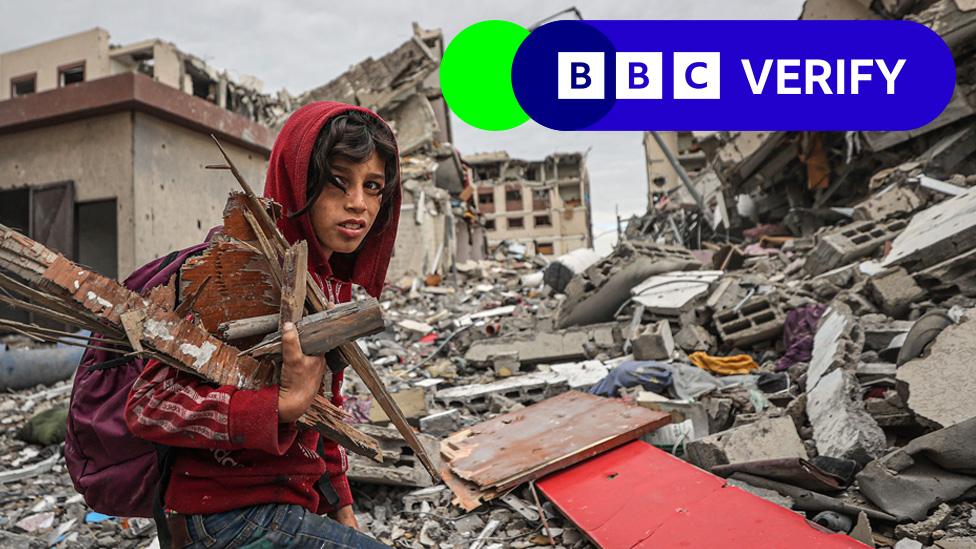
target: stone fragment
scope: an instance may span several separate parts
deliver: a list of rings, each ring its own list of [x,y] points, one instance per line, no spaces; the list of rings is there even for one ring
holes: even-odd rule
[[[863,464],[882,455],[886,447],[885,435],[877,423],[866,411],[860,395],[860,386],[851,372],[841,369],[835,369],[820,379],[812,389],[808,389],[806,412],[813,429],[813,436],[819,454],[830,457],[852,459]]]
[[[420,419],[419,424],[421,432],[435,436],[442,437],[454,432],[460,428],[461,424],[461,414],[459,410],[455,409],[451,409],[426,416]]]
[[[808,458],[807,454],[792,420],[788,416],[769,419],[764,419],[690,442],[687,446],[688,459],[697,466],[708,469],[716,465],[782,458]]]
[[[402,411],[406,419],[413,424],[417,424],[420,418],[426,415],[428,411],[427,394],[424,388],[420,387],[402,389],[390,395]],[[370,409],[370,413],[369,418],[371,423],[379,425],[388,425],[390,421],[386,414],[380,406],[374,402]]]
[[[868,286],[872,297],[886,315],[896,318],[903,318],[908,312],[910,305],[925,298],[927,294],[915,281],[904,268],[901,267],[887,270],[869,279]]]
[[[974,343],[976,339],[976,321],[968,320],[945,328],[930,346],[927,356],[909,361],[897,369],[897,380],[907,398],[907,406],[918,416],[940,427],[947,427],[976,416],[976,369],[973,365]]]
[[[633,342],[633,352],[635,360],[670,360],[673,356],[675,344],[670,325],[667,320],[662,320],[647,327]]]

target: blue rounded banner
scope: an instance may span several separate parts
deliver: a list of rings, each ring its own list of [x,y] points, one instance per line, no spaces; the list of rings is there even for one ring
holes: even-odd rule
[[[512,81],[517,101],[531,118],[550,129],[567,130],[907,130],[917,128],[936,118],[950,101],[955,85],[955,66],[949,48],[937,34],[925,26],[910,21],[556,21],[537,28],[522,42],[512,65]]]

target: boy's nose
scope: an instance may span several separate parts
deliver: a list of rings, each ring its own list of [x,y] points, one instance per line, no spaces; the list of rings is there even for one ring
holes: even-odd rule
[[[355,185],[350,188],[347,193],[346,208],[351,211],[356,212],[360,212],[365,211],[367,206],[365,198],[365,193],[361,184],[359,185]]]

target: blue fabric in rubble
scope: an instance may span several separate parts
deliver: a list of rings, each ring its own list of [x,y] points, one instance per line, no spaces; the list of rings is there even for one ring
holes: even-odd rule
[[[627,388],[640,385],[643,389],[664,395],[672,385],[672,370],[669,364],[656,361],[629,361],[621,364],[610,371],[606,377],[588,391],[592,394],[607,397],[620,397],[620,388]]]

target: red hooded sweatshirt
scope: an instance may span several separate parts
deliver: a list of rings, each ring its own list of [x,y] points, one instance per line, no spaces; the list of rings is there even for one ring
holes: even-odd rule
[[[207,514],[267,503],[287,503],[300,505],[320,515],[353,503],[346,474],[347,464],[345,450],[331,440],[323,439],[323,454],[318,453],[319,433],[278,422],[278,385],[258,390],[239,390],[232,386],[219,386],[151,360],[134,384],[126,406],[126,421],[133,435],[175,448],[165,502],[167,508],[182,514]],[[372,296],[379,297],[396,238],[401,196],[398,168],[396,189],[389,198],[391,208],[383,207],[357,253],[332,255],[328,260],[320,251],[308,214],[292,220],[284,216],[277,224],[290,244],[302,239],[309,242],[309,269],[328,297],[339,303],[351,299],[352,283],[361,286]],[[303,107],[291,115],[278,136],[271,154],[264,195],[282,204],[285,214],[300,210],[305,204],[308,167],[315,142],[324,124],[336,115],[356,109],[380,119],[368,109],[332,102],[317,102]],[[330,506],[315,485],[326,471],[339,501]],[[333,403],[341,407],[342,371],[332,376]]]

